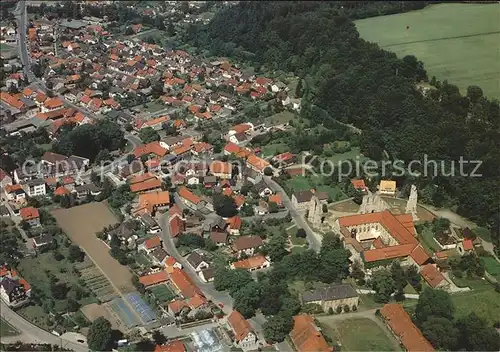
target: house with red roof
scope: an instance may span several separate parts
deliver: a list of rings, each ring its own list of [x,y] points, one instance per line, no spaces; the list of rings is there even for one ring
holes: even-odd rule
[[[406,351],[432,352],[434,349],[430,343],[423,335],[419,328],[413,323],[411,318],[402,306],[396,303],[390,303],[381,308],[379,311],[386,324]]]
[[[160,237],[158,236],[154,236],[150,238],[149,238],[142,243],[138,245],[137,249],[140,251],[141,250],[142,250],[149,254],[149,253],[157,248],[161,248],[162,246],[162,241]]]
[[[241,348],[243,351],[258,350],[258,343],[257,336],[250,324],[238,311],[233,311],[227,318],[227,323],[230,328],[234,334],[234,344],[237,348]]]
[[[333,351],[333,347],[329,345],[316,325],[312,316],[305,314],[301,314],[293,317],[293,328],[290,333],[290,337],[295,348],[299,352],[308,352],[312,351],[319,352],[329,352]]]
[[[179,340],[172,340],[174,341],[170,341],[163,345],[155,345],[153,352],[185,352],[186,348],[183,342]]]
[[[26,207],[20,209],[20,215],[23,220],[27,222],[30,226],[34,227],[36,226],[40,226],[40,217],[38,209],[33,207]]]

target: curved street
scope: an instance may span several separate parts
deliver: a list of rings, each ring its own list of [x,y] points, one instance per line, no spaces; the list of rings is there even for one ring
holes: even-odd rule
[[[21,332],[21,335],[5,338],[7,337],[2,337],[2,343],[13,343],[19,341],[30,343],[47,343],[60,346],[64,348],[72,349],[76,352],[85,352],[89,349],[83,344],[66,340],[58,336],[52,334],[42,329],[31,323],[16,313],[1,300],[0,301],[0,307],[1,317],[11,325]]]
[[[282,187],[269,176],[264,176],[264,179],[267,185],[272,189],[274,193],[279,194],[282,200],[283,204],[289,211],[291,216],[299,228],[301,228],[306,231],[309,247],[317,252],[320,250],[321,246],[322,239],[321,235],[315,233],[304,218],[304,217],[293,205],[290,199]]]

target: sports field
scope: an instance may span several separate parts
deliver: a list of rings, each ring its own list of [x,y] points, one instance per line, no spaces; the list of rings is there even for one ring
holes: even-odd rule
[[[456,3],[431,5],[422,10],[400,14],[370,18],[356,21],[357,28],[362,38],[368,41],[377,43],[384,49],[395,52],[400,57],[411,54],[423,61],[429,77],[435,76],[439,80],[447,80],[451,83],[456,84],[464,93],[468,85],[479,85],[487,97],[500,98],[500,4],[460,4]]]

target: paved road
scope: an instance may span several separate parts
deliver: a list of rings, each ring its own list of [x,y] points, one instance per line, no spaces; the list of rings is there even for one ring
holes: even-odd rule
[[[341,321],[349,319],[356,319],[363,318],[368,319],[372,321],[382,329],[386,335],[393,345],[395,351],[399,351],[400,347],[393,334],[389,330],[385,324],[375,315],[376,309],[355,312],[351,313],[345,313],[336,315],[320,316],[315,317],[319,321],[323,323],[335,322],[336,321]]]
[[[282,187],[269,176],[264,176],[264,179],[267,185],[276,193],[280,195],[284,206],[289,210],[291,216],[297,225],[298,227],[302,228],[306,231],[308,243],[310,248],[316,251],[320,251],[321,245],[322,237],[318,234],[314,232],[306,221],[303,216],[293,205],[290,199]]]
[[[224,306],[223,310],[228,315],[232,310],[233,300],[227,292],[220,292],[215,290],[212,283],[206,283],[202,281],[196,272],[182,255],[178,251],[170,234],[170,231],[168,223],[168,214],[160,214],[159,223],[162,229],[161,236],[163,240],[163,244],[167,252],[183,265],[184,270],[204,293],[207,298],[212,300],[215,304],[222,303]]]
[[[2,342],[12,343],[17,341],[21,341],[29,343],[48,343],[56,345],[62,345],[62,347],[71,349],[77,352],[86,352],[88,349],[85,344],[81,344],[66,340],[50,333],[32,324],[17,314],[12,310],[0,299],[0,309],[1,317],[18,330],[22,332],[22,334],[11,338],[2,338]]]

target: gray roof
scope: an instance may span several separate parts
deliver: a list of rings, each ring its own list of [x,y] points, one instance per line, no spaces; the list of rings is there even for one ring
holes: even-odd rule
[[[90,184],[86,184],[80,185],[75,187],[75,189],[78,193],[85,192],[99,192],[100,190],[97,186],[92,183],[88,183]]]
[[[333,285],[326,287],[317,289],[312,291],[304,292],[302,295],[302,301],[305,303],[319,301],[328,301],[337,300],[354,297],[357,297],[358,295],[352,286],[347,284],[341,284],[339,285]]]
[[[158,247],[151,252],[150,251],[150,255],[155,258],[158,262],[162,262],[167,256],[168,255],[167,252],[160,247]]]
[[[157,222],[156,221],[151,215],[146,213],[146,214],[141,215],[141,217],[140,221],[146,226],[150,228],[157,226],[158,226]]]
[[[204,261],[206,262],[203,256],[202,256],[196,252],[192,252],[191,254],[186,257],[186,259],[190,264],[192,266],[195,268]]]
[[[294,193],[295,198],[296,198],[298,203],[308,202],[311,200],[313,193],[311,190],[306,190],[304,191],[300,191],[296,193]]]
[[[33,238],[33,242],[34,241],[36,245],[41,245],[46,244],[52,242],[53,238],[53,236],[49,234],[42,234],[38,236]]]

